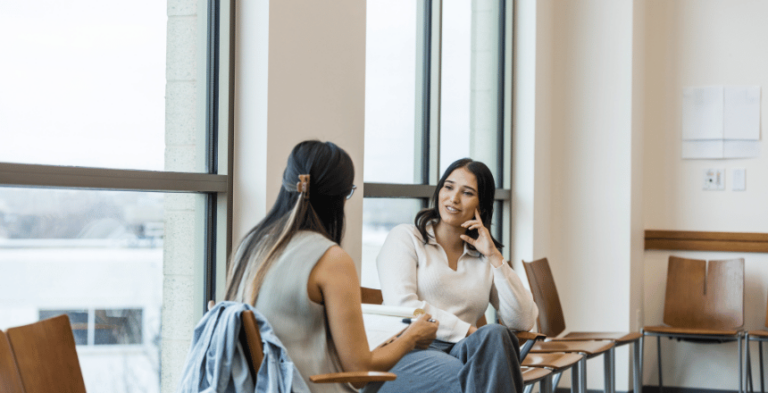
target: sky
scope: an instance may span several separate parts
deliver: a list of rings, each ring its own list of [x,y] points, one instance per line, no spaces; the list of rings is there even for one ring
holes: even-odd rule
[[[120,2],[90,0],[17,2],[3,0],[0,4],[0,50],[3,54],[0,73],[0,162],[28,163],[134,169],[162,170],[164,165],[165,106],[166,2],[151,0]]]

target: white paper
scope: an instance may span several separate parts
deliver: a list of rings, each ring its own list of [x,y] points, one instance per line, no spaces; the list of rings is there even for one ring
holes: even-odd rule
[[[729,86],[724,88],[724,106],[723,127],[724,139],[729,140],[760,140],[760,86]]]
[[[752,158],[759,157],[760,153],[760,148],[759,141],[741,141],[728,140],[724,141],[723,158]]]
[[[424,314],[424,310],[413,307],[409,307],[387,306],[375,304],[362,304],[362,312],[365,314],[374,314],[392,316],[403,318],[409,318]]]
[[[363,317],[366,334],[370,350],[372,350],[389,340],[389,339],[403,331],[408,325],[402,322],[403,317],[397,317],[373,314],[365,314],[364,312]]]
[[[722,139],[724,135],[723,130],[723,86],[714,86],[712,87],[692,87],[684,88],[683,93],[683,140],[715,140]]]
[[[720,159],[724,158],[724,140],[714,140],[712,141],[682,141],[682,159]]]

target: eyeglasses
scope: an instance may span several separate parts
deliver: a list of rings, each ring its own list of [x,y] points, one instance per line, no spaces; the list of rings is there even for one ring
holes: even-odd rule
[[[357,187],[355,186],[357,185],[352,185],[351,191],[350,192],[346,197],[347,200],[349,200],[353,195]]]

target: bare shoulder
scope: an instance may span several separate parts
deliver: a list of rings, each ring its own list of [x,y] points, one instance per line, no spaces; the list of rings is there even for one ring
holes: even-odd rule
[[[333,245],[323,255],[318,262],[314,270],[316,270],[321,274],[326,273],[334,275],[348,273],[353,273],[356,277],[356,270],[354,262],[347,252],[337,245]]]

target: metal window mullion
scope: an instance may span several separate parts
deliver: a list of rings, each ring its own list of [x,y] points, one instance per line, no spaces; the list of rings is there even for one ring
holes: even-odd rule
[[[364,198],[427,198],[431,197],[435,190],[436,186],[432,185],[406,184],[384,183],[374,183],[366,182],[364,185]],[[511,199],[511,191],[508,189],[496,189],[494,199],[498,201],[507,201]]]
[[[429,139],[428,166],[428,184],[436,185],[440,177],[440,143],[441,121],[441,69],[442,59],[441,55],[442,43],[442,0],[430,0],[428,4],[430,11],[430,33],[429,40],[430,44],[429,61],[429,81],[430,85],[429,96],[429,124],[428,135]]]
[[[185,192],[225,192],[227,185],[227,176],[196,173],[169,172],[79,167],[29,164],[0,163],[0,185],[7,187],[34,187],[84,189],[115,191]]]
[[[220,0],[208,0],[207,25],[206,81],[206,147],[206,171],[210,174],[218,174],[218,124],[219,96],[218,92],[219,86],[219,54],[220,36],[219,32],[220,22],[219,14],[220,6]],[[203,288],[204,293],[202,306],[204,314],[207,310],[207,304],[209,300],[215,300],[216,280],[216,260],[217,208],[217,193],[210,193],[206,196],[204,228],[204,247]]]

